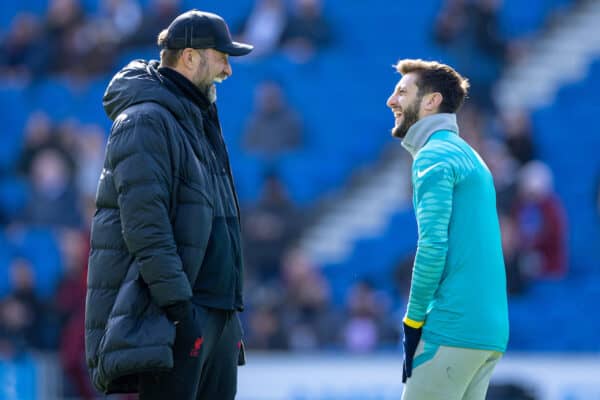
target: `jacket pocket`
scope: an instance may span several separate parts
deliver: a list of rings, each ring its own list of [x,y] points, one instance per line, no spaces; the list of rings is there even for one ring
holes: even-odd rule
[[[159,370],[172,368],[172,355],[170,351],[175,341],[175,326],[169,321],[164,313],[151,299],[148,287],[142,279],[139,270],[139,265],[134,262],[119,290],[108,320],[103,337],[100,342],[98,354],[98,372],[93,384],[99,389],[104,391],[115,379],[125,375],[133,374],[153,369]]]

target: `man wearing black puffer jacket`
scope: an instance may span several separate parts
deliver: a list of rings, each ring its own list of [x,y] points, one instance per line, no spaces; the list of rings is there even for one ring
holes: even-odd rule
[[[193,10],[180,15],[159,36],[161,62],[135,60],[114,76],[105,93],[102,105],[113,122],[96,199],[97,208],[92,225],[86,306],[86,359],[94,385],[104,393],[140,392],[140,400],[159,399],[234,399],[237,387],[237,366],[243,364],[242,328],[236,313],[242,310],[243,261],[241,251],[239,209],[227,153],[217,113],[215,82],[220,82],[233,74],[227,56],[240,56],[251,52],[252,46],[232,41],[225,21],[217,15]]]

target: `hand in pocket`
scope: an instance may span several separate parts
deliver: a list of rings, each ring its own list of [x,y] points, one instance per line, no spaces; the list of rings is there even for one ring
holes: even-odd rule
[[[191,302],[186,301],[167,307],[165,310],[169,319],[175,323],[176,327],[175,348],[177,352],[185,351],[189,357],[198,357],[204,341],[202,334],[202,325],[199,311]]]

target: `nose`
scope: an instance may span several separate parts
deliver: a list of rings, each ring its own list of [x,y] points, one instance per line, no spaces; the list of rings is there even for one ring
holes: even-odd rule
[[[230,62],[229,64],[229,60],[226,60],[225,63],[224,73],[229,77],[232,75],[232,68]]]
[[[390,108],[391,108],[395,105],[396,97],[392,94],[387,100],[386,105]]]

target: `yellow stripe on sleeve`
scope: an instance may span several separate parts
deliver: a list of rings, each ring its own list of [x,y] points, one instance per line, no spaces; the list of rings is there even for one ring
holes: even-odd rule
[[[410,327],[413,328],[417,329],[422,327],[424,325],[424,321],[415,321],[407,317],[404,317],[403,322]]]

